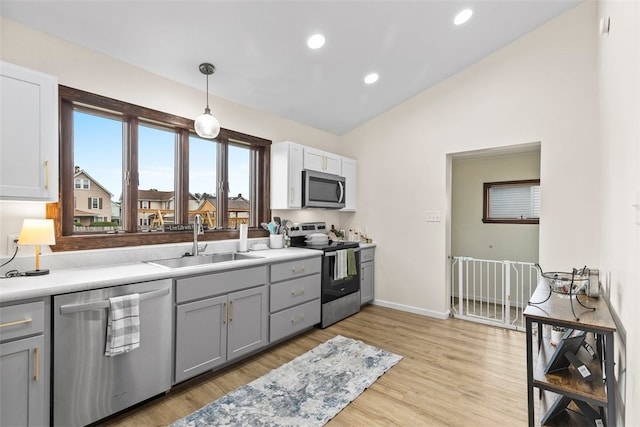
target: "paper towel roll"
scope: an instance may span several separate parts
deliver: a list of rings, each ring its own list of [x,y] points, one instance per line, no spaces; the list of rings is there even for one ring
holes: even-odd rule
[[[246,252],[248,249],[248,243],[247,239],[248,237],[248,225],[246,224],[240,224],[239,235],[239,252]]]

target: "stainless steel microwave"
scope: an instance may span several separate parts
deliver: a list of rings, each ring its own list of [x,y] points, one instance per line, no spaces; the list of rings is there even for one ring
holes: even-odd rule
[[[341,209],[345,207],[345,178],[337,175],[330,174],[313,171],[305,170],[302,173],[302,208],[309,208]]]

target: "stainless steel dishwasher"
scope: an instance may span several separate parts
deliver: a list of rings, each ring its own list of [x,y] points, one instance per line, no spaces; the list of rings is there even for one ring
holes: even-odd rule
[[[170,389],[171,385],[172,307],[172,279],[167,279],[53,296],[53,425],[58,426],[83,426],[94,422]],[[140,347],[130,352],[111,357],[105,357],[106,329],[109,297],[139,293]]]

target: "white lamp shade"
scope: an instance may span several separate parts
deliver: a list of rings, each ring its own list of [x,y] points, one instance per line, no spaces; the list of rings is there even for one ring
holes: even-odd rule
[[[54,224],[52,219],[25,219],[20,233],[18,239],[18,244],[25,245],[55,245],[55,239]]]
[[[220,131],[220,126],[219,121],[207,110],[195,120],[195,125],[194,125],[196,132],[200,137],[210,139],[217,137]]]

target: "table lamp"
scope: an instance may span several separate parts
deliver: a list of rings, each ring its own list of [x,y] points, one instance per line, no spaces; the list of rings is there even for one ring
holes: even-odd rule
[[[50,274],[48,269],[40,269],[39,256],[40,258],[40,245],[54,245],[55,241],[54,224],[52,219],[24,219],[22,228],[18,240],[18,244],[23,245],[35,245],[35,270],[28,271],[24,272],[26,276],[33,276]]]

